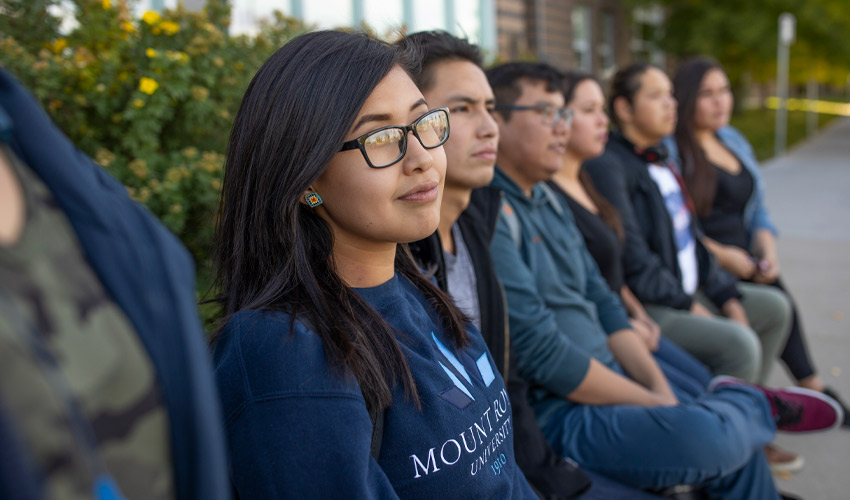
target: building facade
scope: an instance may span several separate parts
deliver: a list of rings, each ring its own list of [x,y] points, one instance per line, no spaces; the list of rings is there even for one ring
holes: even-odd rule
[[[666,66],[665,57],[655,42],[663,24],[663,12],[660,8],[631,9],[621,0],[431,0],[325,0],[233,0],[232,32],[249,33],[256,30],[257,21],[277,10],[320,28],[367,25],[381,35],[391,36],[394,32],[440,29],[468,38],[482,47],[490,61],[527,60],[545,61],[562,69],[579,69],[590,72],[603,79],[610,77],[616,68],[634,61],[644,61]],[[187,8],[201,8],[206,0],[140,0],[135,7],[139,10],[169,8],[181,1]]]

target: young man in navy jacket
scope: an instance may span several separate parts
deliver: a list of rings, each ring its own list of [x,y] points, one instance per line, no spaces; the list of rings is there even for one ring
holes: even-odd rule
[[[8,73],[0,68],[0,375],[0,448],[0,492],[13,492],[25,498],[69,498],[230,499],[221,417],[204,336],[195,305],[193,262],[181,243],[146,210],[128,197],[126,189],[83,154],[57,129],[32,96]]]

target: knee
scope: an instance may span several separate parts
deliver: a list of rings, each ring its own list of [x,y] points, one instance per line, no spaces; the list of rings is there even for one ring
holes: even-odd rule
[[[765,313],[777,331],[784,336],[790,328],[793,311],[792,303],[786,293],[778,289],[765,287],[764,302],[764,309]]]
[[[750,459],[752,452],[745,439],[735,436],[724,424],[722,416],[699,409],[691,408],[687,426],[688,431],[677,432],[674,446],[680,450],[682,463],[687,464],[705,473],[723,476],[741,467]]]
[[[726,325],[727,334],[724,338],[724,350],[721,357],[725,360],[723,374],[730,375],[748,381],[755,381],[760,369],[762,361],[762,348],[758,337],[752,329],[731,321]]]

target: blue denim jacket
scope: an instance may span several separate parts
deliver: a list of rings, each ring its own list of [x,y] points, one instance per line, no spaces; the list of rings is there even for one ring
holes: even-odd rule
[[[752,147],[745,137],[734,127],[727,125],[717,131],[716,135],[723,145],[727,147],[739,160],[752,176],[754,180],[754,189],[744,209],[744,223],[748,238],[750,244],[754,235],[759,229],[766,229],[777,235],[777,230],[770,217],[764,203],[764,183],[760,174],[759,167]],[[675,140],[672,136],[668,136],[664,141],[671,157],[678,165],[682,165]]]

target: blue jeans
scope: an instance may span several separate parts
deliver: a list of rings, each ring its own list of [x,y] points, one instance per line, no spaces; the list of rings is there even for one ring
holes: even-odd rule
[[[773,440],[776,429],[768,402],[759,390],[746,386],[725,386],[708,395],[701,382],[685,373],[686,365],[673,366],[683,358],[666,350],[657,358],[680,402],[676,407],[648,407],[617,405],[600,406],[578,405],[567,407],[551,418],[544,431],[556,451],[575,460],[584,468],[638,489],[658,490],[680,484],[703,485],[712,498],[730,499],[775,500],[779,498],[772,476],[762,451],[763,446]]]
[[[702,395],[705,391],[713,376],[707,367],[686,351],[668,339],[661,337],[659,341],[659,347],[653,355],[656,361],[660,365],[672,384],[694,397]]]
[[[622,485],[613,480],[588,470],[583,471],[592,479],[592,485],[587,491],[577,498],[579,500],[661,500],[661,497],[630,487]]]

